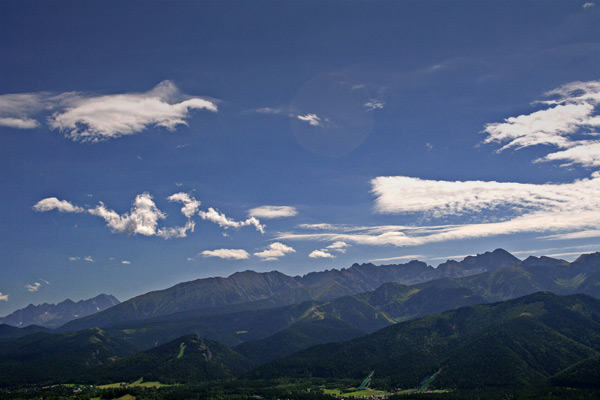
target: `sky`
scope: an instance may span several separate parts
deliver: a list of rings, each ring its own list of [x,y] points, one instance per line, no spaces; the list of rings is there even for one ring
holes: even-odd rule
[[[568,260],[600,249],[600,3],[583,1],[131,1],[0,1],[0,316],[27,305],[86,299],[105,292],[123,300],[184,281],[249,270],[282,272],[291,276],[333,268],[348,268],[354,263],[396,264],[418,259],[433,265],[503,247],[521,259],[531,255],[549,255]]]

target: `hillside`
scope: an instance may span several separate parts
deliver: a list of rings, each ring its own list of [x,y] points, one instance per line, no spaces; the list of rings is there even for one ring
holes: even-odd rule
[[[426,376],[440,371],[434,384],[440,388],[506,387],[534,385],[583,359],[600,355],[600,301],[587,296],[579,295],[563,297],[545,291],[505,302],[466,307],[436,315],[401,323],[344,343],[320,345],[263,365],[248,374],[248,378],[320,377],[330,380],[359,379],[376,370],[376,384],[385,387],[414,387]]]
[[[207,381],[234,377],[249,369],[251,365],[249,361],[232,349],[214,341],[203,339],[195,335],[186,335],[158,347],[122,358],[108,365],[98,368],[94,375],[96,381],[113,382],[131,382],[143,377],[144,381],[159,381],[163,383],[186,383]]]
[[[130,345],[98,328],[93,328],[76,332],[59,334],[39,333],[32,334],[16,340],[5,342],[0,347],[0,386],[31,384],[48,384],[73,381],[73,379],[86,380],[93,376],[93,370],[98,367],[134,352]]]

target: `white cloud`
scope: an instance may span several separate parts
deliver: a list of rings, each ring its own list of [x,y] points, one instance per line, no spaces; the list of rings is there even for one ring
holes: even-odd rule
[[[140,234],[146,236],[151,236],[156,235],[157,224],[160,219],[166,218],[165,214],[159,210],[153,200],[151,195],[147,193],[137,195],[130,213],[121,215],[114,211],[107,209],[103,203],[88,211],[90,214],[98,216],[104,219],[112,230],[119,233],[132,234]]]
[[[272,206],[267,205],[253,208],[248,211],[248,215],[251,217],[255,217],[267,219],[290,217],[294,216],[298,214],[297,210],[293,207],[289,206]]]
[[[546,97],[551,99],[535,102],[547,108],[515,117],[506,118],[504,122],[486,124],[484,132],[488,134],[484,142],[489,143],[494,142],[504,145],[497,151],[502,151],[509,148],[520,148],[539,145],[545,145],[561,149],[535,161],[567,160],[566,166],[575,163],[590,167],[600,165],[600,141],[584,139],[587,137],[595,137],[600,136],[600,117],[597,110],[600,103],[600,81],[590,81],[586,82],[572,82],[545,93]]]
[[[37,282],[36,282],[32,284],[28,284],[25,286],[28,291],[31,292],[37,292],[41,286],[41,283]]]
[[[158,221],[166,218],[166,215],[158,209],[151,195],[146,193],[136,196],[130,212],[121,215],[113,210],[109,210],[102,202],[94,208],[87,210],[88,213],[103,218],[111,229],[115,232],[125,234],[139,234],[145,236],[157,236],[165,239],[186,237],[188,231],[193,232],[195,227],[195,222],[188,220],[184,227],[168,227],[158,228]],[[187,213],[196,206],[196,201],[188,196],[189,202],[185,203],[182,209],[182,213],[187,216]],[[170,197],[169,200],[182,202],[186,200],[185,195],[180,193]]]
[[[296,117],[302,121],[307,122],[312,126],[322,126],[321,118],[319,117],[315,114],[308,114],[304,115],[299,115]]]
[[[167,80],[162,82],[150,91],[143,93],[135,93],[108,95],[93,95],[75,92],[70,92],[59,94],[44,92],[0,95],[0,126],[22,129],[32,129],[41,125],[38,120],[51,113],[46,119],[49,126],[53,129],[58,129],[74,141],[93,142],[139,133],[150,126],[160,126],[172,131],[179,125],[186,125],[186,119],[193,110],[217,111],[217,105],[212,101],[182,94],[173,82]]]
[[[258,113],[265,114],[280,114],[282,113],[282,109],[278,108],[267,107],[263,107],[263,108],[256,109],[257,114]]]
[[[324,250],[315,250],[309,254],[309,257],[312,258],[335,258],[335,256],[331,254]]]
[[[93,258],[90,256],[88,256],[84,258],[84,261],[90,262],[94,262]]]
[[[32,129],[42,125],[35,119],[32,116],[45,110],[51,110],[53,107],[53,103],[60,101],[60,97],[53,97],[50,93],[42,92],[40,93],[32,93],[10,94],[0,95],[0,126],[4,126],[12,128],[23,129]]]
[[[255,217],[251,217],[243,221],[236,221],[227,217],[222,213],[209,206],[208,211],[199,211],[198,214],[202,219],[211,221],[226,229],[229,228],[233,228],[238,229],[244,226],[254,226],[259,232],[264,233],[265,226],[261,224],[259,220]]]
[[[574,208],[597,208],[600,204],[595,199],[582,199],[581,196],[600,196],[600,178],[586,179],[565,184],[527,184],[508,182],[480,181],[438,181],[400,176],[391,177],[379,177],[372,180],[372,191],[376,196],[376,210],[381,213],[408,213],[423,212],[437,217],[485,211],[506,206],[510,207],[516,212],[523,212],[527,210],[556,210]]]
[[[8,301],[8,297],[9,295],[7,294],[3,294],[1,291],[0,293],[0,301]]]
[[[595,6],[595,3],[591,2],[588,2],[584,3],[582,7],[585,9],[590,8]]]
[[[276,238],[280,240],[293,240],[342,242],[364,245],[414,246],[438,242],[528,232],[561,232],[562,236],[572,231],[587,231],[586,236],[600,228],[600,173],[594,173],[591,178],[564,184],[545,184],[541,185],[474,181],[460,182],[432,181],[403,177],[386,177],[373,179],[373,187],[377,197],[376,211],[387,213],[412,213],[417,212],[436,217],[468,213],[484,222],[453,225],[405,226],[340,227],[334,226],[325,232],[304,234],[291,232],[278,234]]]
[[[71,261],[76,261],[80,260],[80,257],[69,257],[68,260]]]
[[[217,106],[211,101],[199,98],[190,98],[181,94],[176,86],[170,81],[163,81],[153,89],[144,93],[121,94],[96,96],[86,96],[80,95],[70,98],[66,105],[66,109],[54,113],[48,120],[50,127],[59,130],[72,140],[86,142],[95,142],[125,135],[130,135],[138,133],[150,126],[160,126],[172,131],[179,125],[187,125],[186,120],[191,110],[207,110],[217,112]]]
[[[259,232],[264,233],[265,225],[261,224],[259,219],[253,216],[241,221],[236,221],[211,207],[206,211],[198,210],[201,203],[189,194],[181,192],[170,196],[166,199],[171,202],[177,202],[183,204],[181,211],[188,219],[184,226],[166,227],[158,227],[159,220],[166,219],[166,214],[158,209],[151,195],[147,193],[142,193],[136,197],[129,213],[120,214],[113,210],[107,208],[103,202],[92,208],[85,209],[74,205],[65,200],[59,200],[53,197],[41,200],[33,206],[34,210],[41,212],[56,210],[63,212],[83,212],[100,217],[106,221],[107,225],[113,232],[125,234],[137,234],[145,236],[158,236],[166,239],[186,237],[188,232],[194,232],[196,223],[190,219],[197,213],[202,219],[213,222],[226,229],[231,228],[238,229],[245,226],[254,226]],[[293,208],[284,206],[271,209],[262,209],[265,215],[271,213],[272,218],[286,214],[291,215]],[[70,257],[71,262],[79,259],[75,257]]]
[[[334,250],[339,252],[344,253],[346,252],[346,248],[350,246],[350,245],[346,243],[341,241],[338,241],[326,247],[329,249]]]
[[[45,212],[53,210],[57,210],[64,213],[77,213],[84,212],[83,208],[76,206],[65,200],[59,200],[55,197],[52,197],[41,200],[33,206],[33,209],[38,212]]]
[[[276,242],[269,245],[267,249],[263,251],[254,253],[254,255],[260,258],[264,261],[273,261],[278,260],[278,258],[282,257],[289,253],[293,253],[296,251],[291,247],[283,244],[279,242]]]
[[[5,118],[0,117],[0,126],[3,126],[11,128],[20,129],[32,129],[41,125],[37,120],[29,118],[19,118],[3,117]]]
[[[406,256],[402,256],[383,258],[379,258],[370,260],[370,262],[386,262],[390,261],[411,260],[416,260],[421,259],[426,257],[422,255],[404,255]]]
[[[554,152],[547,155],[546,156],[536,160],[536,162],[545,161],[553,161],[562,160],[566,161],[565,166],[571,165],[577,163],[587,167],[596,167],[600,166],[600,141],[579,141],[579,142],[566,150]]]
[[[218,257],[223,259],[236,260],[248,259],[250,255],[248,252],[242,249],[219,249],[215,250],[206,250],[201,253],[205,257]]]
[[[595,229],[591,230],[586,230],[574,232],[558,234],[551,235],[545,236],[540,237],[540,239],[555,240],[561,240],[582,239],[589,238],[600,237],[600,229]]]
[[[121,263],[123,264],[130,265],[131,263],[131,262],[126,260],[122,260]]]
[[[385,104],[384,102],[379,100],[373,99],[372,99],[367,102],[364,105],[367,111],[371,111],[379,109],[383,109]]]
[[[186,193],[177,193],[168,197],[167,199],[172,202],[179,202],[185,205],[184,206],[181,211],[187,218],[191,218],[198,210],[198,209],[201,204],[202,203]]]

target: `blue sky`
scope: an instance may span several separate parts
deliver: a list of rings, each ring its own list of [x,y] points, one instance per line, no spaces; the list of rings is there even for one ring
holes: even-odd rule
[[[324,269],[349,267],[353,262],[400,263],[417,258],[433,264],[502,247],[520,257],[545,254],[572,260],[576,255],[600,250],[600,116],[600,5],[584,1],[412,1],[389,2],[291,1],[283,2],[101,1],[0,2],[0,150],[1,186],[0,316],[31,303],[58,302],[68,297],[78,300],[109,292],[122,300],[186,280],[227,275],[239,270],[278,271],[293,275]]]

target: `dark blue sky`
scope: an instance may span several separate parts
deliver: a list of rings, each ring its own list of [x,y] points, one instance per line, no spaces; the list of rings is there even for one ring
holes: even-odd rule
[[[598,109],[600,102],[600,6],[584,1],[364,1],[208,2],[186,1],[5,1],[0,3],[0,162],[1,173],[0,316],[28,304],[88,298],[104,292],[122,299],[183,281],[249,269],[301,274],[314,270],[348,267],[355,262],[396,263],[418,258],[433,264],[501,247],[520,257],[550,253],[566,259],[600,248],[600,155]]]

